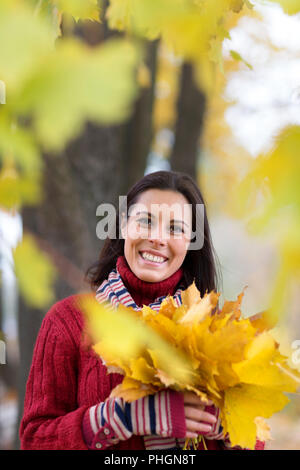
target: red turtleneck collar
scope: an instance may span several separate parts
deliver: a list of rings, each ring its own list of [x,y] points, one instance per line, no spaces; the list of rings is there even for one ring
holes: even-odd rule
[[[160,282],[148,282],[140,279],[133,273],[128,264],[124,255],[118,257],[116,266],[121,277],[125,285],[136,304],[141,307],[143,304],[148,305],[154,301],[157,298],[161,296],[174,295],[177,286],[183,275],[183,269],[180,268],[168,278]]]

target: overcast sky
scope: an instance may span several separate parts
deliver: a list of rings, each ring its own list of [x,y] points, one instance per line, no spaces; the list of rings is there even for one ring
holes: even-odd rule
[[[247,148],[250,154],[255,157],[261,152],[267,150],[272,142],[272,137],[277,135],[280,130],[290,124],[300,124],[300,14],[290,16],[285,14],[279,5],[273,3],[253,1],[255,8],[262,15],[262,20],[247,17],[243,17],[235,28],[230,31],[231,40],[225,40],[223,45],[224,57],[228,57],[231,49],[236,51],[249,63],[254,67],[251,71],[245,64],[241,64],[240,71],[232,74],[229,78],[225,94],[226,99],[235,101],[234,105],[230,106],[226,114],[226,119],[232,128],[233,133],[238,142]]]

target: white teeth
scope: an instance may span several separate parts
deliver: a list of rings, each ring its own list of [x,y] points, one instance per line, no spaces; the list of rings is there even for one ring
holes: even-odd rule
[[[161,257],[151,255],[151,254],[144,252],[143,254],[142,252],[142,257],[144,258],[152,261],[161,263],[165,261],[165,259]]]

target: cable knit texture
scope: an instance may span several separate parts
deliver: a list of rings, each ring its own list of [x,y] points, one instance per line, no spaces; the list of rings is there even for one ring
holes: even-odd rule
[[[24,406],[24,412],[20,428],[21,449],[46,450],[73,450],[88,449],[82,434],[82,422],[84,414],[89,407],[105,400],[115,386],[122,382],[123,376],[119,374],[107,374],[107,369],[92,351],[80,347],[83,324],[82,314],[76,306],[79,296],[71,296],[55,304],[44,318],[35,346],[32,363],[27,384]],[[142,437],[134,436],[128,440],[117,444],[111,449],[144,449]]]

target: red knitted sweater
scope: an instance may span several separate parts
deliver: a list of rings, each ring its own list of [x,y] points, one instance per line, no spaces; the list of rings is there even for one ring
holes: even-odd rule
[[[74,450],[87,449],[82,433],[82,422],[85,411],[91,406],[103,401],[110,395],[111,390],[123,380],[123,376],[119,374],[106,374],[106,368],[91,350],[82,347],[83,317],[76,305],[79,296],[71,296],[55,304],[46,315],[42,323],[34,349],[33,358],[26,389],[24,412],[20,427],[21,448],[37,450],[42,449]],[[169,278],[159,283],[149,283],[138,279],[129,268],[124,257],[119,257],[117,266],[124,283],[139,306],[143,303],[147,305],[158,297],[169,293],[173,295],[182,274],[181,268]],[[113,450],[133,450],[145,449],[143,437],[134,436],[126,441],[122,441],[110,448]]]

